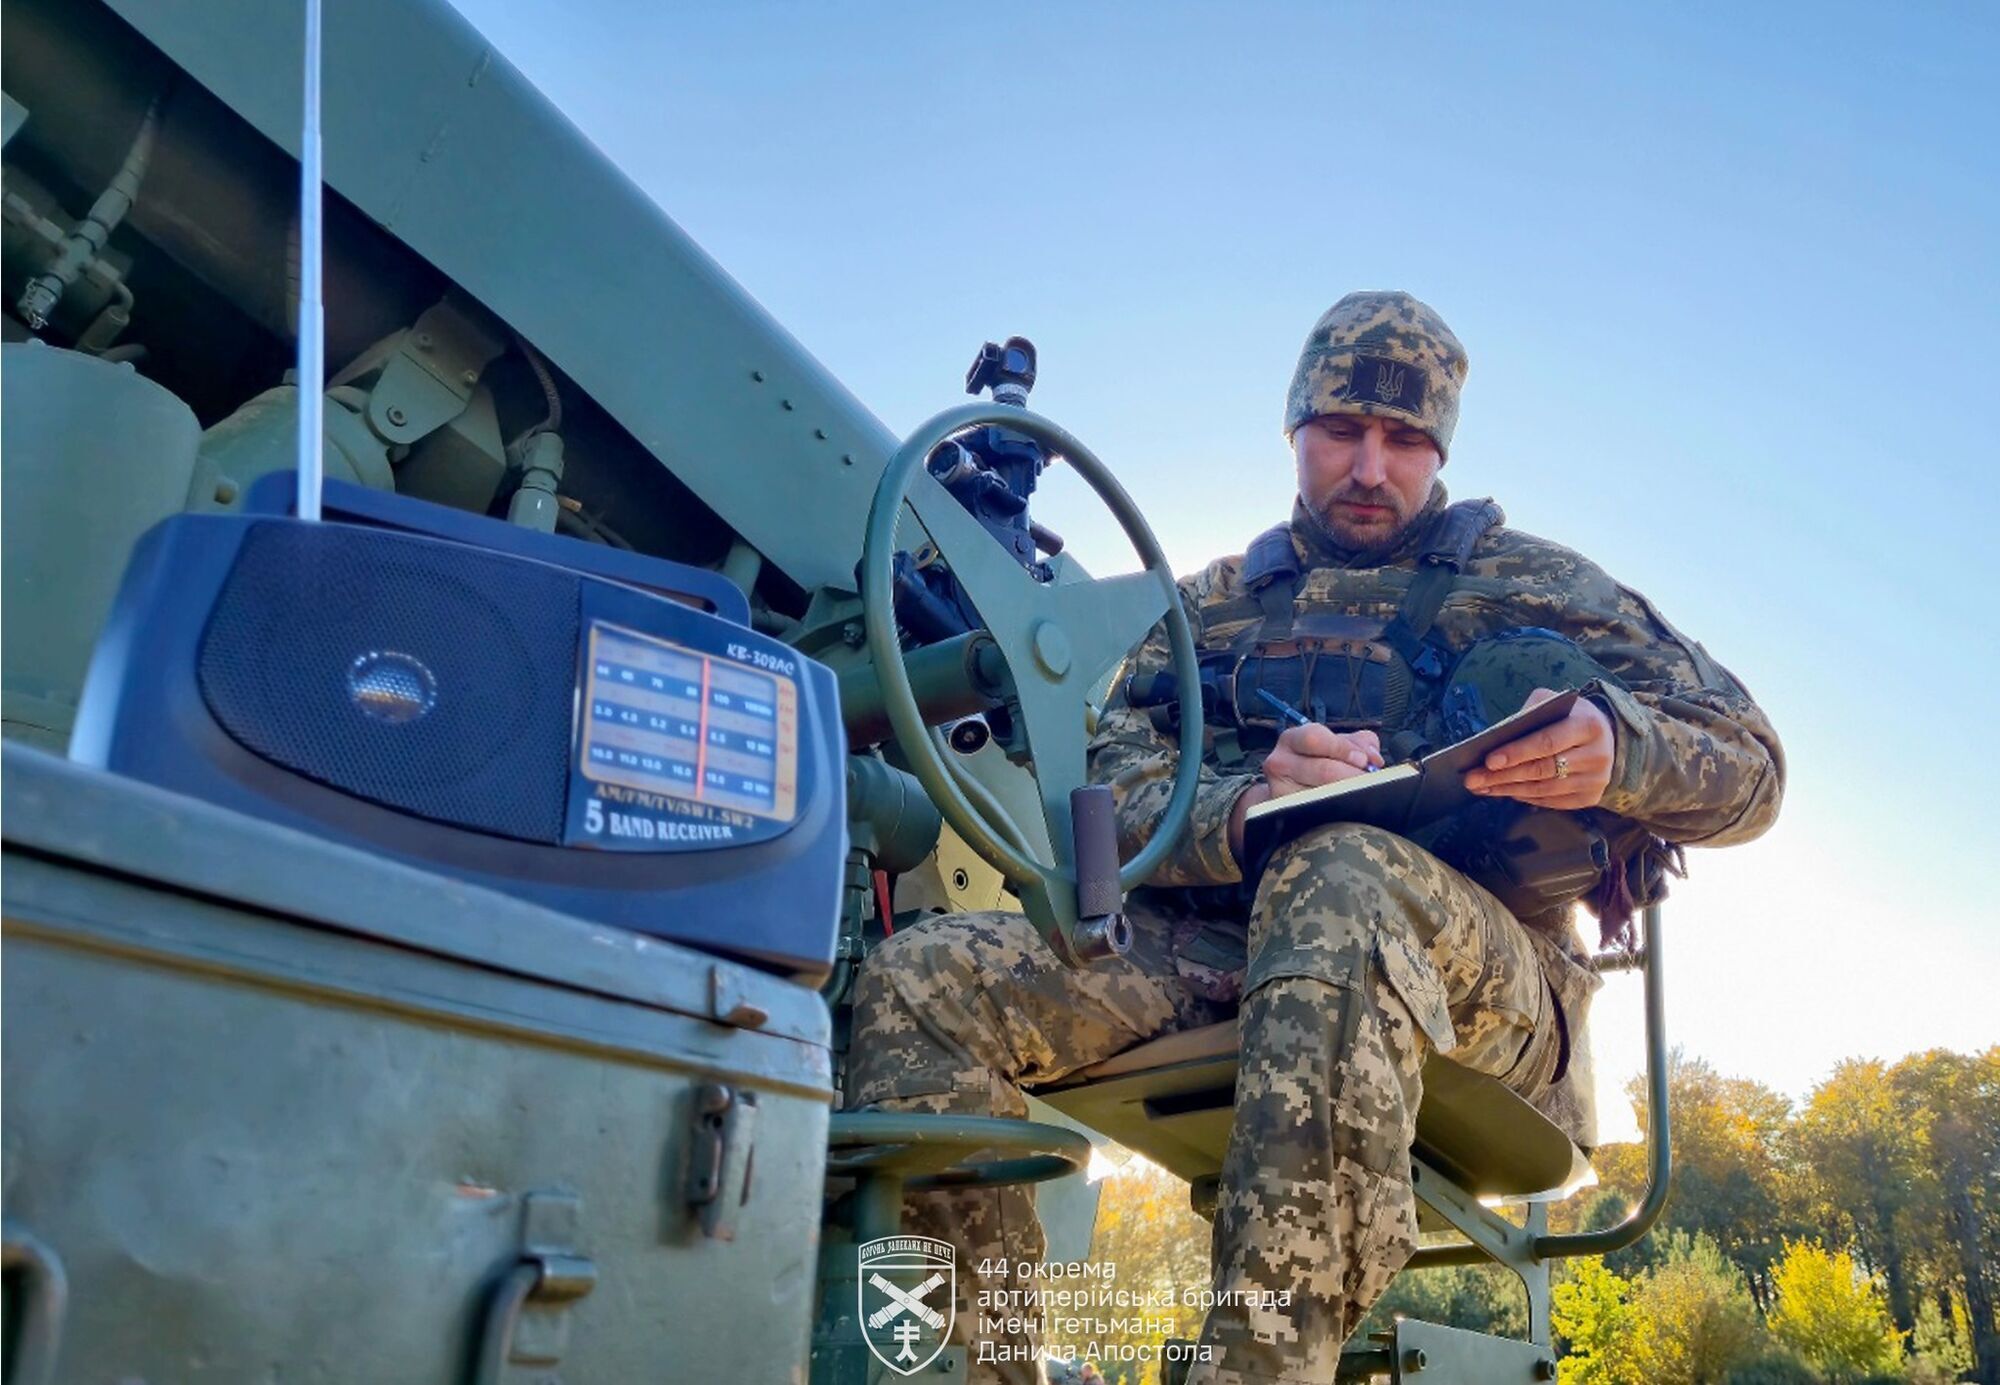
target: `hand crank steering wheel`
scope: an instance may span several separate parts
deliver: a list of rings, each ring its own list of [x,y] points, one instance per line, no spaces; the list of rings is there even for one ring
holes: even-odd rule
[[[1072,958],[1098,957],[1121,948],[1077,936],[1078,906],[1069,791],[1086,783],[1085,711],[1090,690],[1165,614],[1180,708],[1180,752],[1172,796],[1147,846],[1118,872],[1121,891],[1148,879],[1188,826],[1199,776],[1203,721],[1196,653],[1171,569],[1152,531],[1112,474],[1080,441],[1040,415],[991,401],[947,409],[919,427],[892,457],[878,484],[867,523],[861,570],[865,631],[891,732],[912,770],[954,829],[1014,887],[1030,917],[1046,933],[1059,932]],[[1026,735],[1053,860],[1036,859],[981,814],[956,783],[927,728],[903,663],[893,606],[892,566],[898,522],[906,504],[979,612],[1008,667],[1019,722]],[[965,430],[990,423],[1028,436],[1071,464],[1113,513],[1146,567],[1139,573],[1070,584],[1041,584],[926,470],[925,461],[939,443]]]

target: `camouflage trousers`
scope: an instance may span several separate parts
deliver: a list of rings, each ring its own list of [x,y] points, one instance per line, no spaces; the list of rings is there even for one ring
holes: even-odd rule
[[[1194,1365],[1191,1382],[1333,1382],[1342,1344],[1412,1252],[1417,1228],[1409,1162],[1424,1059],[1433,1047],[1532,1096],[1550,1082],[1560,1049],[1555,998],[1527,929],[1485,891],[1408,840],[1369,827],[1337,826],[1308,833],[1275,855],[1263,875],[1249,921],[1240,1006],[1241,1053],[1233,1128],[1221,1177],[1211,1246],[1218,1303],[1200,1330],[1210,1361]],[[869,957],[860,974],[846,1095],[849,1108],[1025,1116],[1021,1087],[1050,1082],[1150,1038],[1226,1018],[1232,1007],[1186,979],[1175,958],[1182,920],[1134,907],[1137,942],[1126,956],[1085,969],[1066,968],[1020,915],[988,913],[940,917],[897,933]],[[907,1229],[954,1242],[960,1260],[955,1340],[977,1340],[977,1290],[1030,1287],[980,1283],[969,1271],[984,1260],[1039,1263],[1045,1243],[1028,1188],[1003,1187],[912,1195],[905,1208]],[[1001,1367],[974,1365],[974,1380],[1036,1381],[1037,1368],[1003,1350]]]

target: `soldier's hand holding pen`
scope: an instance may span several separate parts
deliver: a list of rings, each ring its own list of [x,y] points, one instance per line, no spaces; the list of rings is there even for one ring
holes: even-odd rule
[[[1291,721],[1263,762],[1261,779],[1238,797],[1229,824],[1230,847],[1240,856],[1243,838],[1242,824],[1248,809],[1262,802],[1379,769],[1385,763],[1377,734],[1367,730],[1339,733],[1309,720],[1292,708],[1272,698],[1268,700]]]
[[[1263,777],[1275,798],[1359,775],[1383,766],[1383,757],[1376,732],[1364,730],[1338,734],[1322,724],[1308,722],[1287,727],[1263,762]]]
[[[1259,698],[1289,723],[1263,764],[1263,777],[1270,790],[1264,798],[1277,798],[1380,768],[1384,763],[1377,733],[1366,730],[1340,734],[1310,719],[1266,690],[1258,690]]]

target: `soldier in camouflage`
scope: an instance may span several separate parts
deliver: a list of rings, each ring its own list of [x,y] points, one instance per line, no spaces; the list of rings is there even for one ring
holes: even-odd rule
[[[1333,718],[1286,730],[1260,753],[1209,727],[1191,829],[1151,881],[1127,902],[1137,939],[1128,955],[1081,970],[1065,967],[1019,914],[943,916],[900,931],[868,958],[860,974],[847,1096],[850,1107],[1025,1116],[1022,1088],[1053,1081],[1150,1038],[1239,1015],[1241,1054],[1234,1123],[1218,1194],[1212,1249],[1217,1306],[1205,1320],[1193,1382],[1332,1382],[1342,1344],[1410,1255],[1417,1230],[1409,1160],[1425,1056],[1433,1049],[1509,1084],[1588,1147],[1595,1141],[1584,1021],[1598,981],[1566,906],[1526,918],[1417,843],[1374,828],[1340,825],[1311,830],[1275,851],[1250,890],[1242,885],[1242,816],[1255,803],[1364,772],[1381,763],[1386,733]],[[1772,726],[1741,685],[1641,596],[1571,549],[1493,523],[1477,536],[1435,614],[1435,634],[1460,651],[1500,631],[1535,626],[1567,636],[1601,669],[1566,719],[1503,747],[1466,778],[1475,793],[1567,812],[1615,814],[1674,844],[1726,845],[1755,838],[1776,818],[1782,792],[1783,756]],[[1467,364],[1462,346],[1432,309],[1403,293],[1343,297],[1312,329],[1289,392],[1284,423],[1298,463],[1298,495],[1287,533],[1299,580],[1278,621],[1326,647],[1395,620],[1448,502],[1436,475],[1447,458]],[[1168,799],[1178,751],[1145,713],[1114,693],[1091,746],[1090,776],[1113,789],[1127,858],[1146,842]],[[909,1228],[956,1242],[961,1264],[1039,1262],[1043,1239],[1028,1190],[1012,1187],[912,1196]],[[1271,623],[1273,602],[1245,580],[1243,557],[1226,557],[1179,586],[1200,650],[1236,649]],[[977,1373],[988,1379],[1035,1380],[1018,1342]],[[1132,655],[1135,673],[1171,667],[1163,627]],[[976,1277],[961,1274],[957,1336],[977,1334]]]

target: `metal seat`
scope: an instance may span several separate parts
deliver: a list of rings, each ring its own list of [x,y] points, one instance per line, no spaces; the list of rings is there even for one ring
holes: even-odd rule
[[[1658,906],[1645,910],[1643,950],[1598,959],[1603,970],[1637,966],[1645,973],[1649,1118],[1648,1186],[1638,1206],[1617,1226],[1590,1232],[1550,1234],[1546,1202],[1584,1180],[1588,1160],[1560,1129],[1502,1083],[1435,1054],[1427,1062],[1411,1157],[1421,1230],[1458,1232],[1463,1240],[1426,1238],[1409,1261],[1409,1269],[1497,1262],[1520,1277],[1528,1301],[1528,1339],[1516,1342],[1401,1318],[1380,1338],[1354,1342],[1343,1353],[1340,1380],[1402,1379],[1420,1370],[1435,1385],[1545,1381],[1556,1377],[1551,1343],[1549,1264],[1558,1258],[1613,1252],[1642,1238],[1665,1206],[1670,1173],[1664,1017]],[[1038,1099],[1189,1180],[1196,1210],[1209,1213],[1233,1122],[1238,1055],[1238,1026],[1232,1021],[1154,1039],[1037,1090]],[[1491,1204],[1511,1200],[1529,1203],[1522,1221],[1502,1217]]]
[[[1035,1094],[1063,1113],[1140,1153],[1193,1184],[1219,1174],[1232,1122],[1238,1047],[1237,1022],[1232,1020],[1151,1040],[1076,1073]],[[1434,1054],[1424,1067],[1424,1099],[1418,1115],[1414,1155],[1476,1197],[1492,1199],[1540,1196],[1572,1186],[1587,1174],[1588,1160],[1558,1127],[1499,1081]]]

